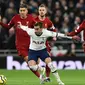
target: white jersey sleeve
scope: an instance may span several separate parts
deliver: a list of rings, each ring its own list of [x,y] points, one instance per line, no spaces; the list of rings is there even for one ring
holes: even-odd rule
[[[52,31],[48,31],[47,29],[43,29],[43,32],[46,37],[56,37],[57,35],[57,33]]]
[[[57,37],[66,38],[71,39],[73,38],[62,33],[59,33],[58,32]]]

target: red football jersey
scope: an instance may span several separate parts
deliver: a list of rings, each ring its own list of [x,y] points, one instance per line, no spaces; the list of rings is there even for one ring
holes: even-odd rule
[[[37,22],[42,22],[43,23],[43,27],[49,29],[47,30],[55,31],[56,31],[56,30],[53,24],[49,18],[47,16],[44,20],[40,20],[38,16],[35,18],[36,23]]]
[[[85,21],[84,21],[79,25],[81,26],[79,26],[73,31],[69,33],[68,34],[68,35],[73,36],[80,33],[83,29],[84,33],[83,35],[84,39],[85,42]]]
[[[9,29],[13,26],[14,26],[16,35],[16,48],[20,47],[24,48],[22,47],[27,47],[25,48],[29,47],[30,40],[28,35],[27,32],[26,32],[19,28],[19,24],[21,23],[23,25],[27,25],[25,26],[29,25],[27,26],[32,28],[35,22],[33,17],[31,16],[33,15],[28,14],[27,17],[28,18],[22,19],[19,14],[18,14],[14,16],[11,21],[7,24],[1,23],[0,21],[0,24],[4,27]]]

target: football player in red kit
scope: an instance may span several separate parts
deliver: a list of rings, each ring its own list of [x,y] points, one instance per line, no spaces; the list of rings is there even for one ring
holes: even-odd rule
[[[15,40],[16,46],[17,51],[18,49],[18,54],[23,57],[25,58],[23,59],[27,61],[25,62],[28,62],[28,58],[26,57],[28,54],[29,43],[29,39],[30,39],[26,32],[25,32],[19,28],[19,24],[22,24],[27,26],[28,24],[28,27],[33,27],[33,25],[35,22],[34,21],[34,17],[33,19],[32,15],[28,14],[27,6],[25,5],[20,5],[19,14],[15,15],[8,24],[3,24],[5,23],[0,22],[0,25],[4,27],[5,28],[10,29],[11,27],[15,27],[14,28],[16,32],[16,42]]]
[[[42,22],[43,23],[43,27],[51,31],[57,32],[56,31],[56,30],[52,22],[51,23],[51,19],[50,21],[48,17],[46,17],[47,10],[45,5],[43,4],[41,4],[38,9],[39,14],[35,19],[36,22]],[[46,64],[46,80],[49,81],[50,81],[49,74],[50,76],[50,70],[48,66]],[[49,54],[51,49],[49,44],[47,40],[46,44],[48,52],[49,52]]]
[[[27,4],[26,6],[26,4],[22,4],[21,6],[20,4],[19,13],[20,14],[15,15],[12,19],[8,24],[5,24],[1,22],[0,21],[0,25],[4,27],[5,28],[10,29],[11,27],[15,27],[14,28],[16,32],[15,31],[16,35],[15,33],[16,37],[16,41],[15,39],[16,44],[16,48],[18,52],[18,55],[22,57],[23,57],[27,64],[28,64],[28,56],[29,54],[28,53],[30,41],[30,37],[28,36],[26,32],[21,29],[20,30],[20,26],[19,28],[20,24],[27,26],[31,28],[33,28],[33,26],[35,23],[35,21],[33,17],[31,16],[33,15],[28,14]],[[36,71],[34,71],[30,70],[38,77],[40,77],[40,74]]]
[[[73,36],[79,34],[82,30],[84,34],[83,35],[83,39],[84,37],[82,46],[84,50],[85,53],[85,19],[75,30],[69,33],[66,34],[69,36]]]

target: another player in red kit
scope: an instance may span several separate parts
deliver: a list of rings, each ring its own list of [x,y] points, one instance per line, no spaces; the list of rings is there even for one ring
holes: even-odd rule
[[[3,24],[5,23],[0,22],[0,26],[1,24],[4,28],[11,29],[9,28],[14,27],[16,32],[16,42],[15,40],[16,44],[16,49],[18,50],[18,54],[23,57],[24,57],[24,59],[27,63],[28,61],[28,56],[27,58],[28,54],[28,51],[29,47],[30,39],[26,32],[25,32],[19,28],[19,24],[22,24],[27,26],[28,24],[28,27],[33,27],[33,25],[35,22],[34,23],[34,18],[29,14],[28,13],[27,6],[25,5],[20,5],[19,14],[15,15],[12,19],[8,24]]]
[[[85,19],[75,30],[69,33],[66,34],[69,36],[73,36],[79,34],[82,30],[84,34],[83,35],[83,39],[84,37],[82,46],[84,50],[85,53]],[[77,36],[76,38],[78,38]]]
[[[50,21],[48,17],[46,17],[47,10],[45,5],[43,4],[40,5],[38,10],[39,14],[35,19],[36,22],[42,22],[43,23],[43,27],[51,31],[56,31],[56,30],[52,22],[51,23],[51,19]],[[50,81],[49,74],[50,76],[50,70],[48,66],[46,64],[46,78],[47,76],[46,80],[49,81]],[[46,44],[48,52],[50,53],[51,47],[50,49],[50,44],[49,46],[48,42],[47,40]]]

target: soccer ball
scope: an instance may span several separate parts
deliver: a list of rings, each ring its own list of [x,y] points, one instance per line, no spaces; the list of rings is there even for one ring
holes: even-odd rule
[[[3,75],[0,75],[0,85],[6,85],[7,78]]]

